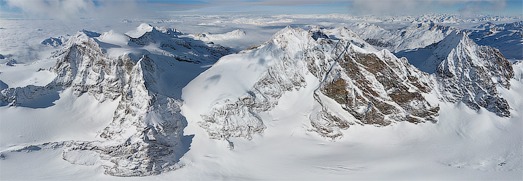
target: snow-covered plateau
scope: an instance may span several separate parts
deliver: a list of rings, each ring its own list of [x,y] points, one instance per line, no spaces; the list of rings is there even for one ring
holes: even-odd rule
[[[384,17],[332,15],[277,15],[269,16],[223,15],[176,16],[172,18],[109,20],[83,19],[65,24],[58,20],[0,19],[0,158],[0,180],[328,180],[523,180],[523,17],[482,16],[465,18],[452,15],[437,15]]]

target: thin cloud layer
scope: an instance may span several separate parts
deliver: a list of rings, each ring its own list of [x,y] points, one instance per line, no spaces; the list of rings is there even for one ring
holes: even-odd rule
[[[507,1],[519,1],[517,0],[284,0],[184,0],[0,0],[6,2],[8,7],[20,9],[24,15],[48,18],[59,19],[72,19],[85,17],[92,18],[108,18],[112,17],[117,18],[142,17],[148,15],[162,13],[159,11],[180,11],[195,10],[192,12],[198,12],[198,8],[206,12],[210,9],[218,11],[217,14],[221,10],[226,11],[230,10],[230,6],[240,9],[252,10],[254,6],[258,10],[273,13],[288,13],[288,11],[278,12],[288,8],[298,9],[306,4],[308,9],[300,13],[310,13],[311,7],[325,10],[320,12],[330,12],[328,8],[338,11],[332,13],[342,13],[365,15],[411,15],[431,13],[459,13],[463,15],[472,15],[480,13],[497,13],[505,11],[507,6]],[[341,12],[338,10],[345,8],[345,11]],[[280,6],[280,8],[271,8],[275,6]]]
[[[407,15],[433,13],[459,13],[463,15],[470,15],[482,13],[497,13],[505,11],[507,6],[507,1],[521,1],[519,0],[284,0],[207,0],[200,4],[202,6],[218,6],[222,5],[226,6],[231,4],[249,6],[288,6],[313,5],[318,5],[318,8],[324,8],[329,5],[334,6],[342,6],[346,5],[348,14],[361,14],[384,15]]]
[[[486,11],[496,11],[503,10],[506,6],[506,0],[351,0],[352,4],[350,10],[355,13],[360,14],[378,14],[382,15],[384,14],[388,15],[409,14],[423,14],[429,12],[433,12],[437,10],[444,12],[452,12],[452,11],[468,15],[480,13]]]
[[[144,9],[138,8],[137,0],[118,1],[110,0],[5,0],[8,7],[20,9],[23,14],[27,16],[43,18],[48,18],[66,20],[81,18],[91,18],[102,17],[106,18],[115,17],[124,17],[138,15],[143,13]]]
[[[459,10],[460,13],[465,16],[469,16],[479,13],[477,12],[488,11],[501,11],[507,6],[507,2],[504,0],[489,0],[491,1],[486,1],[482,3],[476,2],[468,2],[461,8]]]

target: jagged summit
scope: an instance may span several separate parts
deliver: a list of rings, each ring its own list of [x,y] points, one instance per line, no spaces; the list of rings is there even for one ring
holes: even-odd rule
[[[398,53],[399,56],[404,56],[408,58],[411,63],[421,70],[428,73],[435,73],[437,68],[448,56],[451,52],[457,48],[467,51],[466,49],[476,43],[468,38],[465,32],[456,31],[446,36],[444,39],[437,43],[430,45],[425,48],[423,48],[401,52]]]
[[[510,88],[510,80],[513,76],[513,71],[510,63],[497,49],[478,45],[468,37],[467,32],[453,32],[440,42],[414,51],[403,52],[398,55],[405,56],[416,66],[421,70],[426,72],[435,74],[439,84],[439,88],[444,100],[452,102],[457,102],[461,101],[473,109],[478,110],[482,107],[501,116],[510,116],[510,107],[504,98],[502,98],[497,90],[496,86],[500,86],[506,88]]]
[[[510,81],[513,77],[513,70],[510,62],[496,49],[484,46],[479,46],[469,39],[467,35],[463,33],[458,33],[455,38],[451,36],[448,41],[453,42],[459,38],[459,44],[449,52],[448,56],[443,59],[436,69],[436,74],[439,80],[441,89],[446,100],[453,102],[462,101],[473,109],[478,110],[482,107],[501,116],[510,116],[510,107],[505,99],[501,97],[495,86],[499,85],[505,88],[510,88]],[[437,61],[437,58],[429,58],[429,61]],[[447,45],[442,43],[440,46]],[[445,39],[441,42],[447,42]]]
[[[128,32],[125,34],[132,38],[139,38],[139,37],[144,35],[145,33],[150,32],[156,29],[151,25],[146,23],[142,23],[134,30]]]

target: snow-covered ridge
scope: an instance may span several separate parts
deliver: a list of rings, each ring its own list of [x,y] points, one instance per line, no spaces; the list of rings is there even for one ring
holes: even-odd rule
[[[416,16],[374,16],[370,15],[362,16],[358,16],[346,14],[291,14],[287,15],[276,15],[272,17],[283,19],[339,19],[349,21],[372,22],[409,22],[416,23],[427,22],[432,21],[437,23],[452,24],[466,23],[483,22],[504,22],[517,21],[523,19],[521,16],[499,16],[487,15],[467,16],[463,16],[452,14],[428,14]]]

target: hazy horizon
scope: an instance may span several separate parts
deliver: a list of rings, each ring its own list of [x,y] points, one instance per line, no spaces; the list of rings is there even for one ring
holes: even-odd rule
[[[413,16],[427,14],[452,14],[464,16],[486,15],[523,16],[523,1],[517,0],[330,0],[326,1],[316,0],[293,0],[287,1],[265,0],[143,0],[116,1],[104,0],[71,0],[67,1],[57,0],[0,0],[0,18],[39,18],[62,19],[93,18],[112,18],[155,17],[168,16],[174,14],[264,14],[268,15],[275,14],[333,14],[386,16],[393,15],[409,15]]]

